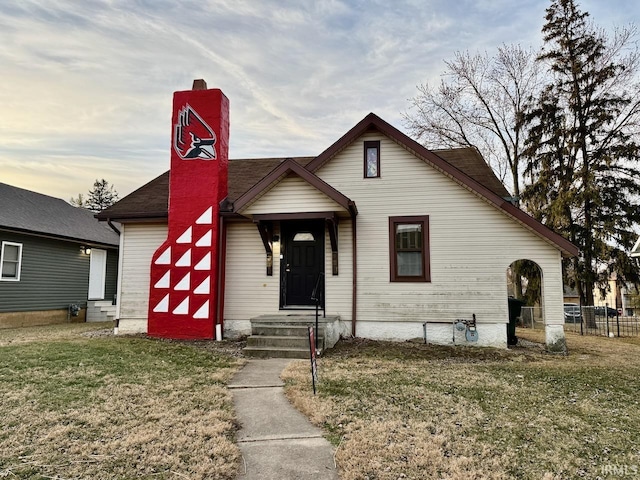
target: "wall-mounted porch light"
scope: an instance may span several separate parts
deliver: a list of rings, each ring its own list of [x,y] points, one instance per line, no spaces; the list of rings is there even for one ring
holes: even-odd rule
[[[90,255],[91,251],[91,247],[85,246],[81,246],[80,251],[81,249],[81,253],[88,255]]]

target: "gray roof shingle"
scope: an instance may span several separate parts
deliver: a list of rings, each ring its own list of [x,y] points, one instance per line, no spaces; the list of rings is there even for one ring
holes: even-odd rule
[[[169,180],[169,170],[136,190],[99,214],[98,218],[105,220],[109,218],[118,220],[137,219],[166,218],[168,210]],[[236,200],[286,159],[284,158],[259,158],[257,159],[243,159],[229,160],[228,186],[228,200],[232,202]],[[305,167],[314,157],[296,157],[292,159]]]
[[[112,206],[99,214],[98,218],[105,220],[110,218],[119,220],[136,219],[166,218],[168,209],[169,177],[169,172],[165,172],[122,199]],[[436,154],[501,197],[508,197],[510,194],[476,150],[471,148],[456,148],[458,149],[435,150]],[[233,202],[240,197],[271,171],[283,162],[286,158],[259,158],[229,160],[228,201]],[[296,162],[306,167],[315,157],[292,157]]]
[[[63,200],[6,184],[0,182],[0,229],[6,229],[92,243],[113,246],[119,246],[119,237],[107,224],[100,222],[94,218],[94,214],[86,209],[74,207]]]

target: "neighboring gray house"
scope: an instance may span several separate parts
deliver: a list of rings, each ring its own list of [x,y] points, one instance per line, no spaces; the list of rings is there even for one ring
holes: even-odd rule
[[[94,321],[111,319],[115,310],[113,306],[117,279],[119,240],[118,233],[107,225],[96,220],[91,211],[74,207],[63,200],[5,184],[0,182],[0,327],[38,325],[71,321]],[[71,305],[77,305],[80,309],[75,317]]]

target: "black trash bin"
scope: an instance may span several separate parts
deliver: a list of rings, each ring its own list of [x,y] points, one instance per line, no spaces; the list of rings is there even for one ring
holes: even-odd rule
[[[522,308],[525,304],[525,302],[521,300],[511,297],[509,297],[508,300],[509,318],[509,322],[507,326],[507,341],[508,345],[516,345],[518,340],[515,333],[516,329],[516,322],[521,313]]]

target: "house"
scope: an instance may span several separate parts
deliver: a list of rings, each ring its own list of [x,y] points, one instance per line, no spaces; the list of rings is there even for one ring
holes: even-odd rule
[[[428,150],[371,112],[317,157],[228,160],[228,102],[220,90],[207,90],[203,81],[195,81],[194,90],[174,93],[171,171],[159,176],[98,215],[99,220],[122,222],[118,314],[120,331],[181,338],[215,338],[252,333],[252,320],[275,318],[282,322],[312,313],[316,303],[332,324],[333,334],[399,340],[426,336],[427,341],[446,344],[470,341],[476,344],[506,347],[508,318],[507,269],[514,260],[530,259],[542,270],[543,305],[547,342],[551,349],[564,349],[561,256],[576,256],[578,248],[511,204],[508,193],[475,149]],[[455,333],[465,325],[470,334]]]
[[[598,288],[594,288],[594,302],[596,306],[606,306],[618,310],[623,316],[634,316],[636,309],[638,291],[637,287],[630,282],[625,282],[619,279],[617,274],[614,271],[609,277],[607,288],[605,294]]]
[[[580,297],[578,292],[575,287],[571,287],[567,285],[564,285],[563,299],[564,303],[580,305]]]
[[[107,320],[107,315],[100,310],[110,311],[116,291],[119,240],[119,235],[106,224],[97,221],[92,212],[73,206],[62,200],[6,184],[0,182],[0,327],[30,326],[70,321]]]

